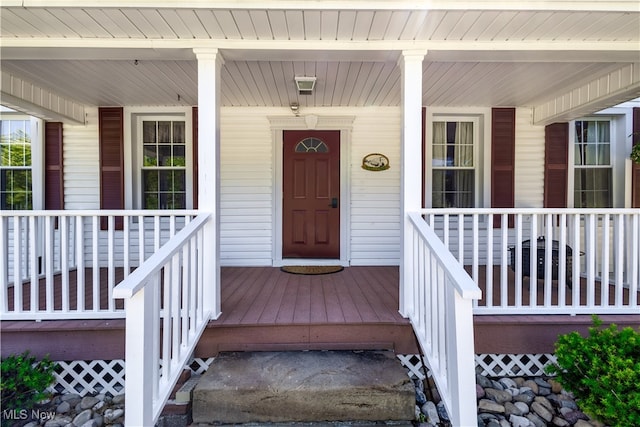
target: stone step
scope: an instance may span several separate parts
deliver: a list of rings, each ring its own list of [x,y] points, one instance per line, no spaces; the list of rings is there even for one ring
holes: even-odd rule
[[[201,378],[193,392],[193,424],[274,423],[292,423],[358,421],[392,421],[409,422],[414,419],[415,399],[415,388],[406,371],[392,351],[309,351],[291,352],[243,352],[221,353]]]

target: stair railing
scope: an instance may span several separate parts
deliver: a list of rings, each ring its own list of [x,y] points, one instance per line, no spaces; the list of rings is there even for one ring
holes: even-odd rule
[[[203,296],[207,292],[204,286],[220,286],[211,283],[204,277],[203,256],[204,228],[211,214],[200,214],[173,237],[128,277],[114,288],[114,298],[125,298],[126,326],[125,359],[125,422],[126,426],[154,426],[164,406],[184,367],[191,357],[195,347],[211,316],[211,311]]]
[[[413,232],[407,237],[412,243],[412,255],[405,267],[405,277],[402,289],[409,294],[403,296],[405,303],[405,314],[410,320],[417,338],[453,425],[458,426],[476,425],[477,409],[475,385],[475,370],[473,324],[473,300],[481,299],[481,291],[418,212],[408,213]]]

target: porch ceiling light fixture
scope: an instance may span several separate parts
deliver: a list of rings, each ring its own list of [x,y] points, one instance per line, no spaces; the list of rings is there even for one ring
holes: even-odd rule
[[[316,81],[316,76],[295,76],[294,78],[299,95],[311,95],[314,89]]]

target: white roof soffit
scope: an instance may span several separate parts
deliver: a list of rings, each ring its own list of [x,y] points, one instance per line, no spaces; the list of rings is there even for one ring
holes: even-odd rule
[[[1,79],[0,104],[31,115],[50,121],[60,121],[72,124],[85,124],[85,109],[84,105],[58,95],[51,91],[37,86],[22,79],[2,71]]]
[[[545,125],[555,122],[569,121],[600,110],[617,105],[630,99],[640,97],[640,63],[630,64],[563,94],[549,101],[534,107],[533,122],[538,125]]]

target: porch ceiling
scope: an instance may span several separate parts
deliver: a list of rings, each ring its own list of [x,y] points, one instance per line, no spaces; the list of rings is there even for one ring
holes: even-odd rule
[[[0,18],[2,71],[85,105],[197,105],[197,63],[191,47],[218,47],[225,60],[222,73],[222,106],[288,106],[292,101],[304,106],[400,106],[401,75],[397,62],[403,49],[428,50],[423,67],[423,104],[443,106],[538,106],[632,63],[640,65],[640,15],[637,1],[589,2],[553,2],[554,10],[549,10],[550,2],[534,1],[500,8],[493,2],[430,2],[432,9],[421,9],[412,2],[369,1],[365,4],[357,1],[308,3],[275,1],[273,10],[264,6],[270,2],[221,2],[215,7],[203,1],[152,3],[115,1],[89,1],[77,8],[72,1],[5,1]],[[296,75],[317,75],[316,91],[310,96],[298,96],[292,79]],[[620,95],[629,99],[640,96],[640,87],[631,87]],[[593,111],[609,106],[605,102],[593,104]]]

